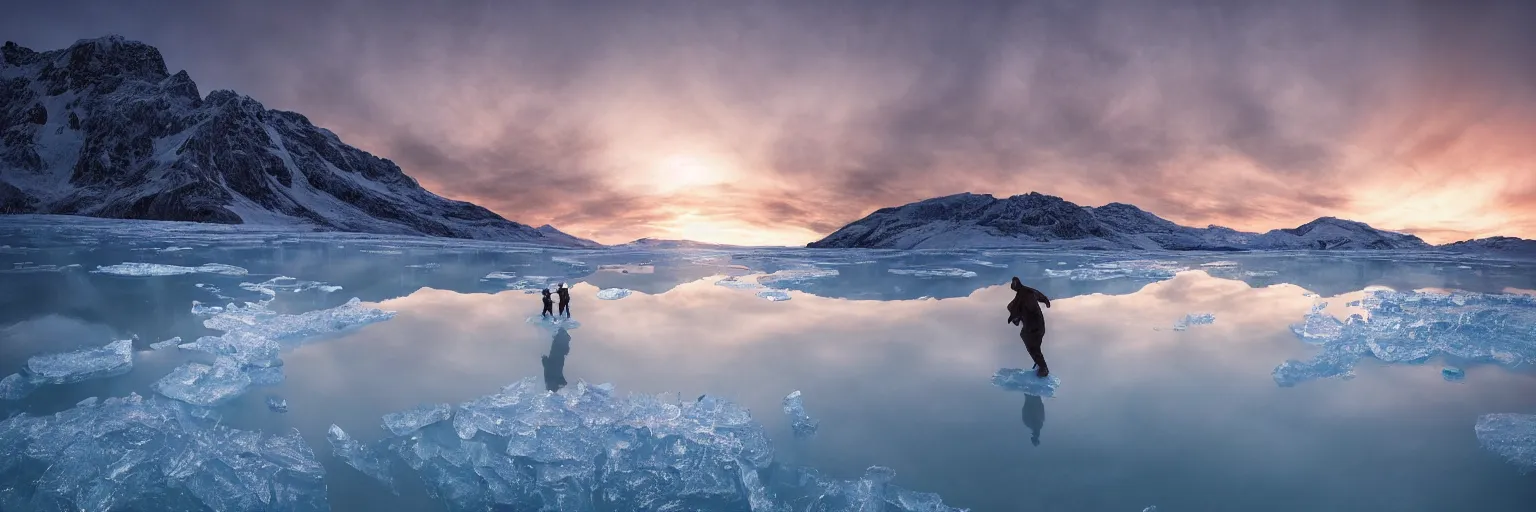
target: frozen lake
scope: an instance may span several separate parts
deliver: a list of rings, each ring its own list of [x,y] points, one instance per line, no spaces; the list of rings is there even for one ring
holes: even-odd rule
[[[105,503],[127,510],[260,509],[344,510],[940,510],[919,493],[935,493],[949,507],[983,511],[1434,510],[1536,511],[1535,433],[1496,431],[1482,443],[1473,425],[1493,413],[1536,414],[1536,265],[1435,254],[1163,254],[964,251],[943,253],[831,250],[552,250],[487,243],[358,235],[265,233],[210,227],[0,217],[0,376],[18,373],[15,399],[1,401],[0,510],[61,510]],[[992,383],[999,369],[1030,367],[1016,327],[1004,323],[1012,275],[1052,297],[1044,351],[1061,386],[1044,398]],[[176,336],[188,344],[204,337],[273,337],[277,354],[224,353],[237,387],[204,408],[166,398],[168,373],[225,364],[206,351],[149,346]],[[386,460],[396,493],[334,454],[328,432],[333,424]],[[48,382],[32,356],[100,348],[79,382]],[[574,324],[565,329],[540,321],[538,286],[570,283]],[[453,405],[444,415],[388,431],[380,418],[425,404]],[[782,402],[797,389],[817,429],[797,437]],[[142,411],[131,428],[92,439],[107,415]],[[321,467],[314,468],[274,440],[295,430]],[[131,371],[102,346],[132,339]],[[222,436],[216,456],[193,453],[208,431]],[[518,419],[503,424],[477,407],[499,402]],[[232,429],[268,435],[248,454]],[[145,403],[76,404],[131,395]],[[207,398],[196,382],[169,393]],[[855,508],[877,493],[889,508]],[[726,401],[749,410],[752,423],[740,421]],[[887,490],[875,465],[895,471]],[[565,381],[552,399],[544,389]]]

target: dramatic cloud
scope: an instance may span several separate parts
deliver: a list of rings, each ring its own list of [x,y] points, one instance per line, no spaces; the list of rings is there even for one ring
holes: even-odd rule
[[[1333,214],[1442,241],[1497,234],[1536,237],[1536,76],[1536,4],[1529,2],[1349,1],[1245,2],[1215,1],[869,2],[459,2],[353,1],[316,4],[287,0],[231,6],[208,2],[124,3],[58,1],[12,9],[0,29],[22,44],[41,49],[63,47],[78,39],[116,33],[159,46],[173,69],[186,68],[203,89],[232,88],[276,108],[300,111],[354,145],[394,160],[429,188],[443,195],[480,203],[512,219],[616,243],[647,235],[745,243],[805,243],[881,207],[962,191],[1007,195],[1038,191],[1087,205],[1130,202],[1181,223],[1266,231]]]

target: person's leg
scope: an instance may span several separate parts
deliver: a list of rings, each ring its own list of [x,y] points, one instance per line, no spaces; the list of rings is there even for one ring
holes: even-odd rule
[[[1027,330],[1021,331],[1021,336],[1032,359],[1037,368],[1037,373],[1043,377],[1049,373],[1048,366],[1041,350],[1043,343],[1044,330]]]

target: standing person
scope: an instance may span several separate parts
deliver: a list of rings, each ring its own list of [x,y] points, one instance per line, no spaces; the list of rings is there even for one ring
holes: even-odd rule
[[[558,294],[559,300],[559,314],[564,314],[566,318],[570,318],[569,304],[570,302],[570,293],[566,283],[560,283],[556,293]]]
[[[550,291],[547,287],[542,290],[542,300],[543,308],[541,314],[541,318],[548,318],[555,317],[553,310],[553,299]]]
[[[1043,378],[1050,374],[1041,349],[1045,332],[1045,323],[1042,311],[1037,303],[1044,303],[1047,309],[1050,305],[1049,298],[1039,291],[1022,284],[1018,277],[1013,277],[1010,286],[1017,294],[1007,307],[1009,314],[1008,323],[1021,326],[1020,336],[1037,368],[1037,376]]]

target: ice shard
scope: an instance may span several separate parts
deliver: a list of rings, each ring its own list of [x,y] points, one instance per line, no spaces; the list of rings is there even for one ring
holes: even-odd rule
[[[213,365],[192,362],[178,367],[170,373],[153,384],[153,388],[164,396],[198,406],[212,406],[217,405],[243,393],[251,384],[251,379],[239,366],[236,362],[227,358],[218,358]]]
[[[448,421],[452,415],[452,407],[447,404],[428,404],[406,411],[388,414],[383,417],[384,428],[397,436],[408,434],[429,425],[440,422]]]
[[[783,410],[790,420],[793,433],[798,437],[807,437],[812,435],[816,432],[819,422],[809,417],[805,410],[800,390],[795,390],[783,399]]]
[[[757,293],[758,297],[772,302],[787,301],[793,297],[783,290],[771,290],[764,290]]]
[[[1189,314],[1174,323],[1173,331],[1183,331],[1187,330],[1189,326],[1198,325],[1209,325],[1215,322],[1215,318],[1213,314],[1205,313]]]

